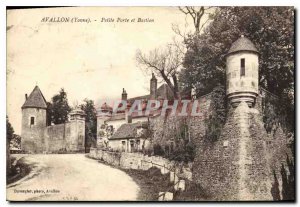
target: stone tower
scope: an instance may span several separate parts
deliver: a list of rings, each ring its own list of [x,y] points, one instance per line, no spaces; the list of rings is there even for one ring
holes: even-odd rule
[[[100,146],[102,143],[103,134],[106,129],[105,130],[105,125],[104,125],[107,120],[111,118],[112,112],[113,109],[106,103],[105,103],[100,107],[100,111],[97,114],[97,146]]]
[[[272,200],[272,195],[273,169],[279,176],[280,164],[285,162],[286,156],[290,151],[287,147],[284,136],[278,134],[273,137],[266,132],[262,117],[257,107],[254,107],[258,94],[258,51],[250,40],[242,36],[238,40],[233,43],[226,57],[226,63],[227,87],[226,92],[228,100],[231,106],[228,111],[226,121],[222,129],[220,136],[215,140],[211,140],[205,136],[206,127],[203,123],[203,136],[198,140],[196,156],[194,161],[193,170],[193,177],[204,188],[207,193],[213,200],[240,201],[260,200],[261,201]]]
[[[253,43],[247,38],[242,35],[239,39],[234,42],[226,56],[226,70],[227,86],[226,93],[229,101],[233,107],[236,107],[240,102],[245,101],[249,107],[253,107],[255,104],[256,98],[258,94],[258,75],[259,63],[258,52]]]
[[[25,102],[22,107],[22,124],[21,135],[22,139],[21,144],[22,149],[26,152],[36,153],[43,152],[45,147],[44,132],[46,128],[46,116],[47,104],[45,99],[41,91],[37,85],[35,87],[29,96],[25,95]]]
[[[150,99],[156,99],[157,97],[156,98],[157,94],[157,80],[154,74],[155,73],[152,73],[152,77],[150,81]]]

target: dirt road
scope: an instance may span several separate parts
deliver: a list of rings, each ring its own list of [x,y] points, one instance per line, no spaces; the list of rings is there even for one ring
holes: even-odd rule
[[[75,200],[86,201],[95,201],[136,200],[139,189],[136,183],[124,172],[97,162],[98,161],[86,158],[84,154],[60,154],[56,155],[24,155],[27,163],[34,165],[32,172],[24,179],[12,185],[9,185],[7,189],[7,199],[16,201],[19,200],[52,201],[71,201]]]

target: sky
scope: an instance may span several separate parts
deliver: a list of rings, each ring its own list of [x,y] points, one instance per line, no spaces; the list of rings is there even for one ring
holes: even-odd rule
[[[138,49],[145,53],[171,42],[173,37],[181,38],[172,31],[172,24],[177,24],[182,31],[193,31],[192,19],[186,16],[175,7],[75,7],[71,8],[55,8],[12,10],[7,12],[7,114],[16,134],[21,134],[21,107],[25,100],[25,93],[30,94],[34,87],[38,85],[47,101],[63,87],[67,93],[69,105],[73,106],[80,103],[86,98],[94,100],[97,106],[100,100],[121,98],[122,88],[126,89],[129,97],[144,95],[149,93],[149,86],[150,74],[146,74],[136,65],[135,54]],[[91,23],[49,22],[42,22],[46,17],[64,17],[84,19],[90,19]],[[134,18],[150,18],[155,22],[130,22]],[[101,22],[102,18],[114,18],[115,22]],[[129,22],[116,22],[117,18],[128,18]]]

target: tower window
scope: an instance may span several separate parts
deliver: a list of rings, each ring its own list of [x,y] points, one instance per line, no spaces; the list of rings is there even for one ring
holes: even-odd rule
[[[30,120],[30,125],[34,125],[35,123],[34,117],[31,117]]]
[[[245,60],[243,57],[241,60],[241,64],[240,73],[241,77],[244,76],[245,76]]]

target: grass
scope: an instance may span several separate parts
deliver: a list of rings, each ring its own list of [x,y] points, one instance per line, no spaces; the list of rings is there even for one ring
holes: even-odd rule
[[[159,192],[165,192],[167,191],[173,193],[174,201],[201,201],[210,200],[209,197],[201,187],[200,185],[191,181],[186,180],[186,190],[182,192],[177,191],[175,192],[173,184],[170,183],[170,173],[163,175],[158,168],[153,167],[146,171],[130,169],[120,169],[125,171],[128,175],[132,177],[135,182],[139,185],[140,189],[138,196],[138,200],[143,201],[157,201],[158,199]]]
[[[170,187],[172,187],[169,181],[169,173],[164,175],[161,174],[160,169],[156,168],[157,167],[153,167],[146,171],[131,169],[120,169],[126,172],[139,186],[140,187],[140,191],[137,199],[141,201],[157,201],[158,199],[159,192],[167,191]]]
[[[146,171],[134,169],[125,169],[109,164],[102,160],[98,160],[98,162],[118,169],[123,171],[129,175],[138,185],[140,189],[137,199],[139,201],[158,201],[159,192],[169,192],[173,193],[174,198],[172,199],[175,201],[202,201],[211,200],[209,195],[206,194],[202,187],[198,184],[188,180],[186,180],[186,187],[185,191],[181,192],[177,191],[175,193],[174,187],[172,183],[170,183],[170,173],[163,175],[158,167],[152,167]]]
[[[24,162],[24,158],[22,158],[18,160],[15,166],[12,166],[10,173],[7,174],[7,184],[10,184],[15,182],[19,180],[27,175],[28,175],[31,170],[31,167],[27,164]],[[12,164],[15,160],[15,158],[11,158],[11,162]]]

